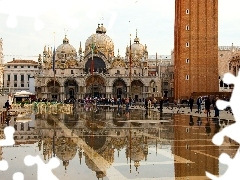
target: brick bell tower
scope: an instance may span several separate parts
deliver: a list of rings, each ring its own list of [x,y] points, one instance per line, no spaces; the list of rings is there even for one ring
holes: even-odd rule
[[[218,72],[218,0],[175,0],[175,16],[174,39],[174,64],[175,68],[174,77],[174,93],[175,99],[188,98],[194,92],[217,92],[219,91]]]

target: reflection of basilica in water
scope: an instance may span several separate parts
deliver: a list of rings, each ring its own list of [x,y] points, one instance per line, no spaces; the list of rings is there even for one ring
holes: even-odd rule
[[[126,47],[125,57],[115,56],[114,53],[114,44],[111,38],[106,34],[106,30],[102,24],[97,26],[96,33],[91,35],[85,42],[85,49],[83,50],[80,43],[78,54],[75,48],[70,44],[69,39],[65,36],[63,43],[57,47],[55,55],[55,61],[54,65],[56,74],[54,84],[53,61],[53,50],[48,48],[44,47],[43,56],[39,54],[39,74],[35,77],[36,81],[36,90],[38,98],[42,98],[62,100],[71,98],[82,99],[87,96],[102,97],[117,97],[124,98],[130,96],[137,99],[141,99],[150,96],[159,96],[160,92],[160,83],[159,68],[157,60],[154,60],[154,67],[149,63],[147,46],[141,44],[137,34],[132,44]]]
[[[27,144],[37,144],[38,154],[46,161],[55,156],[60,159],[65,171],[71,171],[75,160],[80,161],[80,165],[94,173],[94,178],[102,179],[108,176],[110,167],[116,167],[116,163],[121,162],[121,166],[125,166],[125,171],[132,173],[139,173],[142,169],[161,168],[173,169],[173,173],[167,174],[168,177],[189,177],[190,179],[196,177],[203,178],[205,175],[205,170],[217,175],[219,174],[218,159],[213,157],[218,157],[221,150],[218,146],[212,145],[211,140],[214,134],[220,131],[221,125],[212,123],[204,118],[177,114],[161,114],[155,111],[144,111],[135,109],[131,109],[130,113],[126,113],[124,109],[118,110],[114,108],[106,107],[101,107],[96,111],[87,111],[81,106],[78,112],[70,114],[56,113],[52,114],[48,112],[30,115],[33,121],[22,123],[27,119],[13,117],[11,122],[16,131],[14,137],[16,145]],[[228,152],[234,152],[236,149],[233,143],[225,143],[228,147]],[[161,177],[164,170],[153,170],[155,177]],[[172,160],[171,165],[163,164]],[[154,158],[156,161],[153,165],[151,164]],[[3,154],[0,147],[0,155]],[[160,175],[155,175],[160,171]],[[162,163],[163,166],[157,166]]]
[[[157,120],[160,118],[158,112],[152,112],[146,117],[145,111],[133,110],[131,114],[127,117],[124,111],[119,111],[108,108],[105,109],[102,109],[96,112],[92,111],[81,111],[79,115],[63,114],[57,114],[53,115],[45,114],[36,114],[36,125],[40,135],[39,148],[43,147],[44,158],[50,157],[54,154],[60,159],[62,160],[63,164],[66,168],[75,155],[79,154],[80,162],[84,154],[86,165],[95,172],[98,177],[102,177],[106,175],[102,168],[101,169],[93,162],[88,153],[84,153],[84,145],[79,146],[78,142],[74,136],[75,135],[83,140],[85,145],[91,148],[111,165],[114,161],[114,152],[117,151],[118,153],[125,148],[126,159],[131,160],[136,169],[140,166],[140,162],[146,160],[148,155],[148,145],[154,145],[160,142],[159,137],[161,136],[163,141],[162,144],[170,144],[173,137],[173,131],[172,127],[168,127],[168,129],[163,130],[163,124],[147,123],[139,123],[134,121],[151,118],[153,120]],[[60,122],[61,123],[70,130],[71,137],[62,129],[58,127]],[[134,122],[127,123],[130,118]]]

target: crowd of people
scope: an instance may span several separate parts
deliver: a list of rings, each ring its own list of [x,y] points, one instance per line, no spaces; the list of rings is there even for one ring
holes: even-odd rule
[[[58,101],[61,103],[66,103],[79,104],[89,105],[89,104],[93,105],[97,107],[99,105],[117,105],[118,109],[118,110],[123,106],[125,106],[125,109],[128,113],[130,107],[136,105],[138,105],[142,107],[144,106],[146,110],[147,110],[153,107],[153,108],[157,108],[160,112],[163,112],[163,106],[164,106],[170,109],[169,104],[169,99],[167,98],[163,98],[163,97],[156,99],[157,98],[135,99],[130,97],[128,98],[101,98],[85,97],[87,98],[77,100],[73,98],[64,100],[65,101]],[[208,116],[206,117],[211,117],[211,106],[213,110],[214,108],[214,117],[219,117],[219,110],[216,104],[216,101],[220,98],[216,97],[205,96],[203,97],[200,96],[195,99],[192,97],[189,98],[188,103],[189,108],[192,113],[194,105],[195,103],[197,106],[197,110],[195,113],[204,113]],[[11,107],[9,103],[9,101],[8,100],[5,104],[6,111],[7,110]],[[43,100],[39,100],[39,102],[52,102],[45,99],[41,99]],[[171,109],[173,109],[174,104],[175,106],[180,107],[177,103],[173,103]]]
[[[204,113],[206,113],[207,117],[211,117],[211,105],[214,110],[214,117],[219,117],[219,110],[216,104],[216,102],[219,98],[218,97],[214,97],[211,99],[210,100],[210,96],[203,97],[199,96],[196,100],[197,107],[197,111],[195,112],[200,113],[202,113],[202,106],[204,106]],[[194,102],[194,101],[193,97],[190,97],[189,101],[188,102],[189,108],[190,106],[190,108],[191,113],[193,108]]]

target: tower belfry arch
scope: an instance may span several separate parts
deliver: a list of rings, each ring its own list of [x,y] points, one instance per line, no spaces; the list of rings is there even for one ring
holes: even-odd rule
[[[188,98],[194,92],[206,93],[206,95],[212,92],[218,92],[218,44],[218,0],[205,1],[185,0],[175,0],[175,14],[174,37],[174,63],[175,69],[174,74],[174,95],[175,99],[181,99]]]

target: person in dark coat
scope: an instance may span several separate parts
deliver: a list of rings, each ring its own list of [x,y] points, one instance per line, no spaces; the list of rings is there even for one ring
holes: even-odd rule
[[[145,99],[145,109],[148,109],[148,101],[149,100]]]
[[[219,117],[219,110],[217,106],[216,107],[216,102],[218,99],[218,97],[216,97],[214,105],[214,111],[215,113],[214,117]]]
[[[208,96],[205,101],[205,109],[207,116],[207,117],[211,117],[210,114],[210,110],[211,102],[209,96]]]
[[[160,109],[159,109],[161,113],[163,110],[163,96],[160,100],[159,105],[160,103]]]
[[[5,106],[7,112],[10,108],[9,100],[8,99],[5,103]]]
[[[197,99],[197,103],[198,111],[196,112],[201,113],[201,109],[202,99],[200,95]]]
[[[189,102],[190,111],[192,112],[193,105],[194,101],[193,97],[190,97]]]

